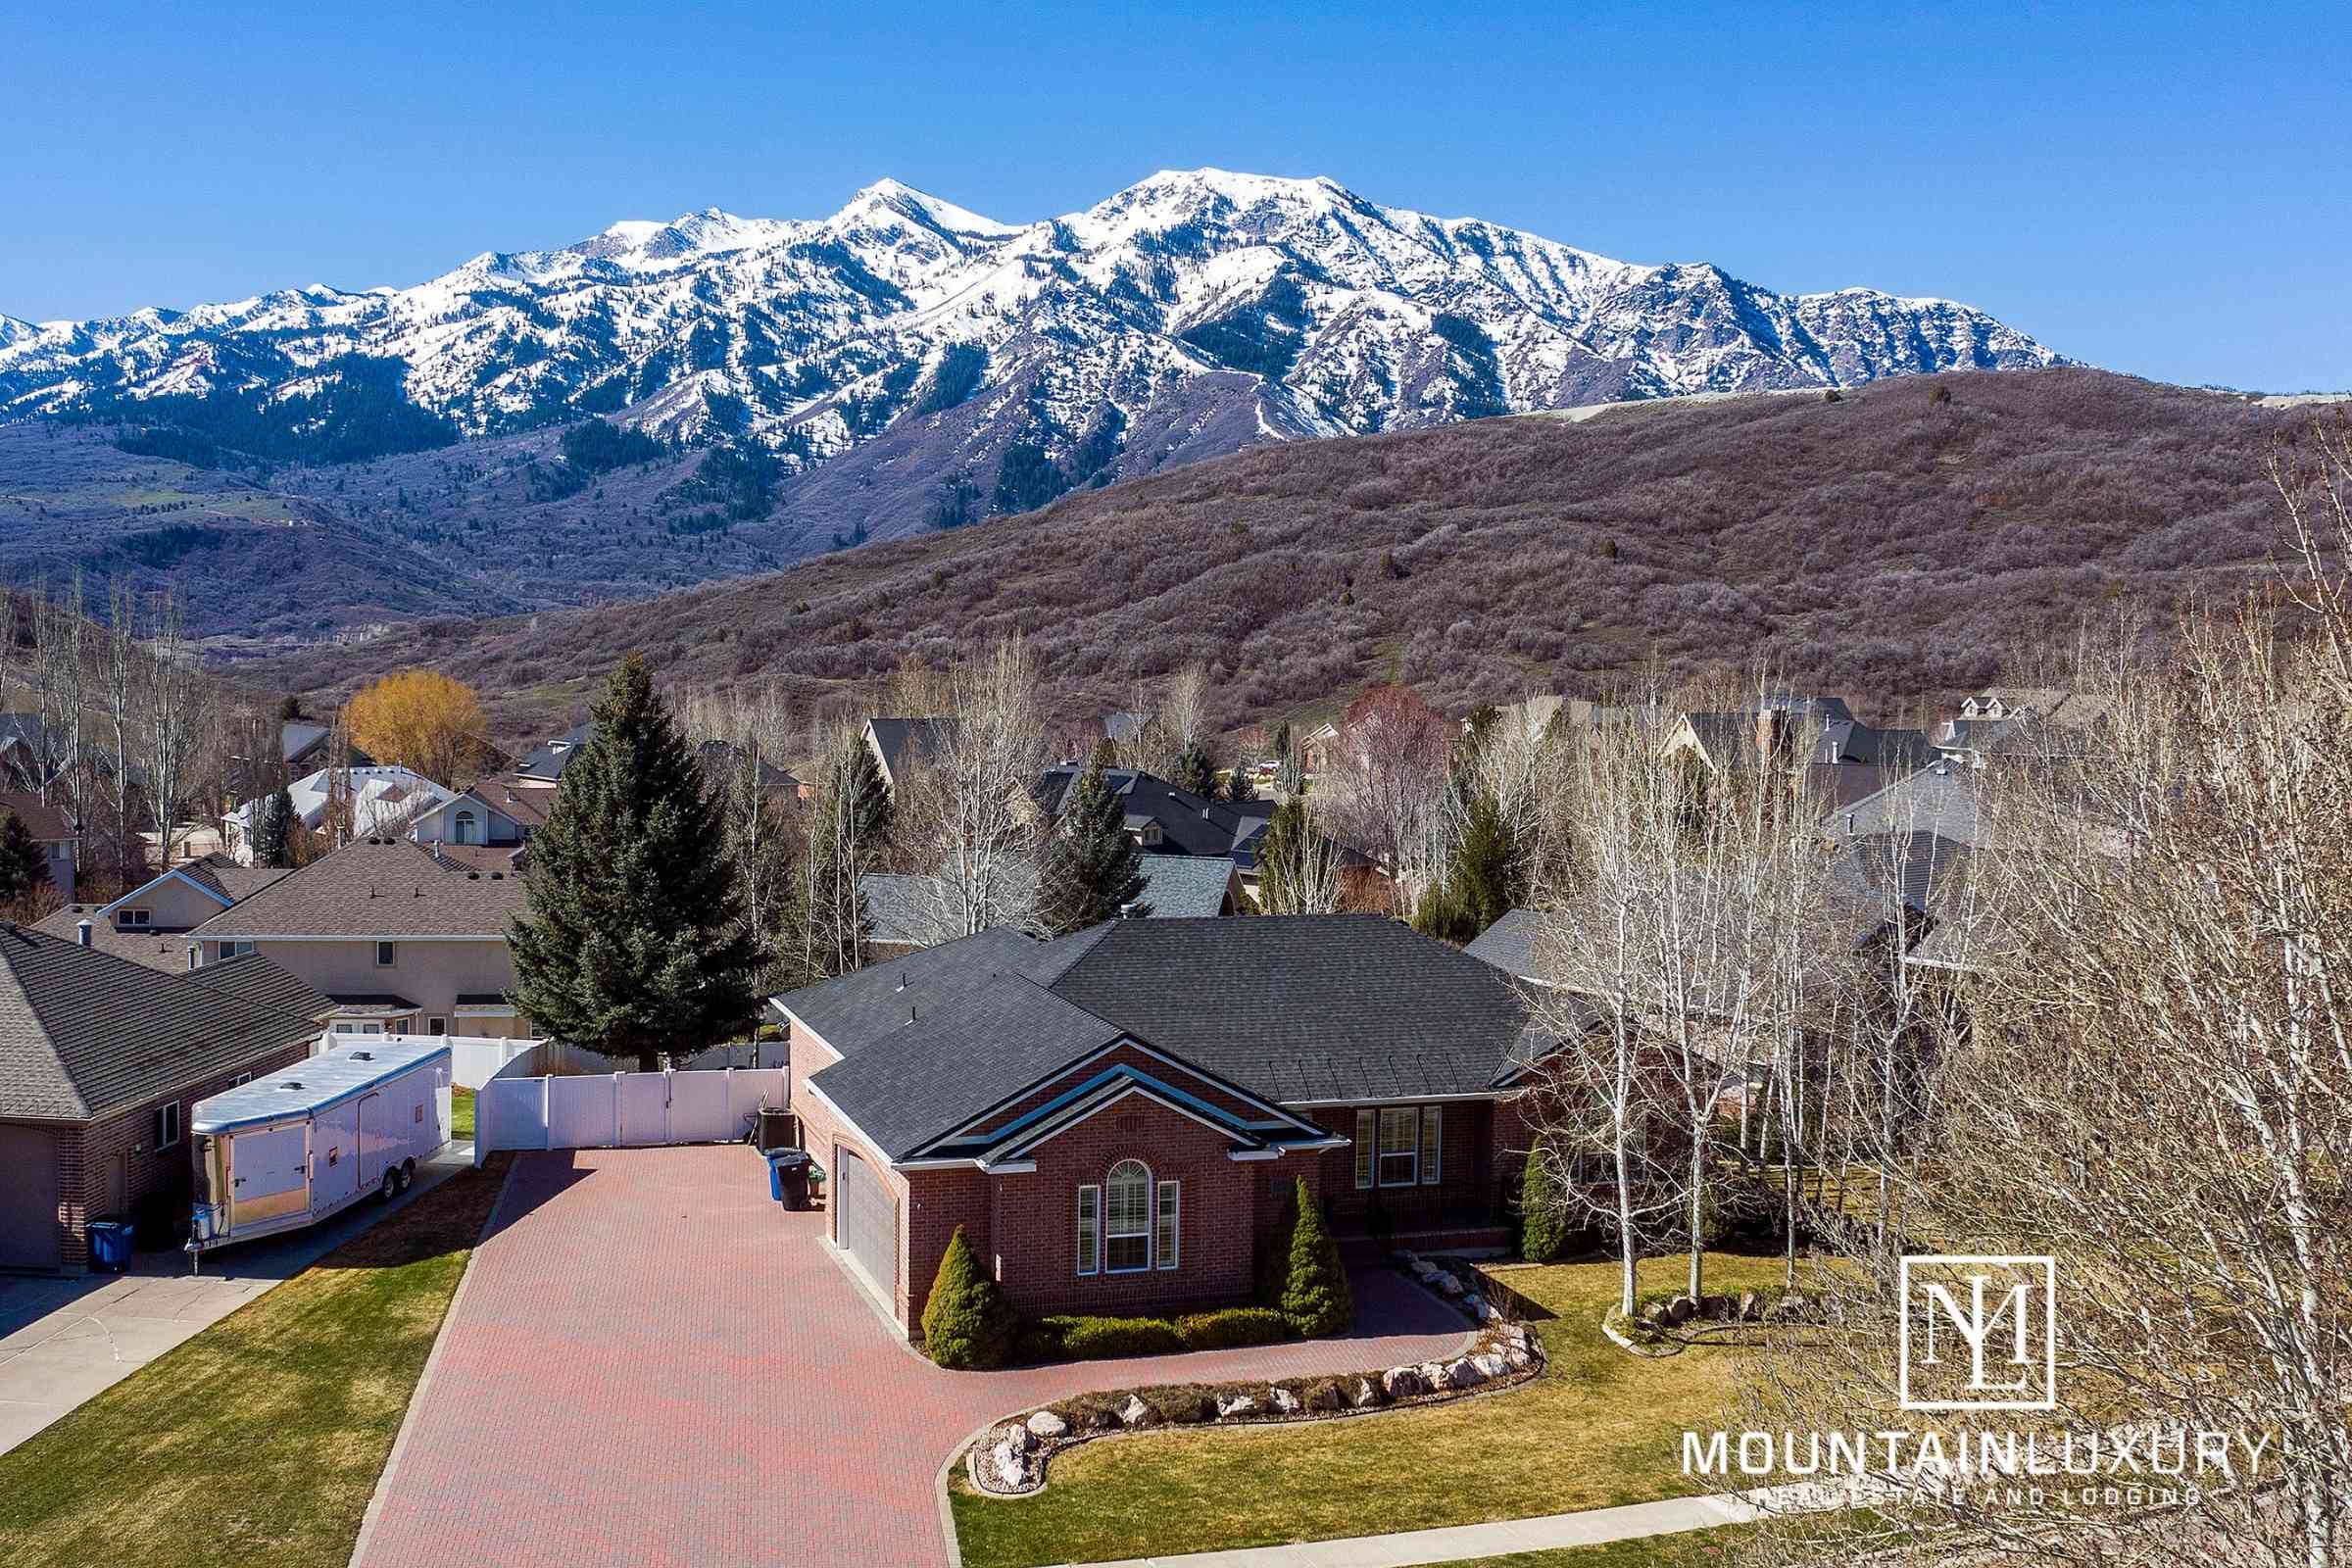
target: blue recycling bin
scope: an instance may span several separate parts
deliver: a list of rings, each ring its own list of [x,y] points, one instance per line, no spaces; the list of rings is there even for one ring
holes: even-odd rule
[[[101,1219],[88,1222],[86,1230],[93,1268],[122,1273],[126,1269],[132,1251],[132,1227],[127,1221],[116,1219]]]
[[[797,1149],[779,1149],[767,1152],[766,1157],[770,1168],[771,1197],[789,1210],[806,1210],[808,1206],[808,1174],[811,1161],[808,1151]]]

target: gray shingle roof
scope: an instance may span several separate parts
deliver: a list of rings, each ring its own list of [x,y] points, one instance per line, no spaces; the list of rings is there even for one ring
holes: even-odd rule
[[[1125,1035],[1269,1102],[1408,1100],[1493,1091],[1526,1055],[1531,1009],[1522,991],[1501,971],[1382,916],[1336,916],[1116,920],[1050,944],[995,929],[788,994],[778,1002],[845,1057],[813,1074],[810,1081],[897,1157]]]
[[[478,868],[403,838],[359,839],[257,892],[193,930],[199,940],[339,937],[356,940],[436,936],[504,936],[514,918],[523,911],[526,896],[523,878],[514,872]]]
[[[1121,802],[1130,829],[1156,822],[1163,838],[1160,853],[1236,858],[1236,846],[1260,832],[1276,808],[1271,801],[1233,803],[1210,800],[1145,772],[1113,768],[1105,772],[1106,783]],[[1036,797],[1048,814],[1059,816],[1084,768],[1065,765],[1045,770],[1036,789]]]
[[[1906,775],[1879,791],[1833,811],[1822,825],[1825,832],[1836,839],[1923,832],[1966,846],[1981,846],[1983,836],[1979,820],[1974,771],[1965,763],[1941,760]]]
[[[1535,909],[1515,908],[1508,911],[1464,949],[1467,955],[1514,976],[1529,979],[1537,978],[1535,966],[1535,944],[1542,917]]]
[[[93,949],[153,969],[173,973],[186,972],[189,940],[185,932],[171,932],[148,929],[122,930],[102,914],[103,905],[74,905],[60,906],[31,928],[60,940],[78,943],[78,922],[90,920]]]
[[[1527,999],[1501,971],[1393,920],[1372,914],[1114,922],[1071,941],[1083,950],[1041,954],[1054,994],[1119,1025],[1143,1040],[1277,1102],[1408,1099],[1485,1091],[1505,1065],[1529,1017]]]
[[[185,972],[189,981],[224,995],[277,1012],[296,1014],[316,1020],[331,1012],[335,1004],[288,971],[257,954],[247,954]]]
[[[245,976],[223,991],[183,974],[170,975],[46,933],[0,925],[0,1115],[79,1120],[147,1098],[317,1035],[313,1017],[231,993],[245,989]]]
[[[907,763],[933,760],[956,733],[957,721],[952,718],[925,717],[877,717],[868,721],[888,783],[895,789],[901,782]]]

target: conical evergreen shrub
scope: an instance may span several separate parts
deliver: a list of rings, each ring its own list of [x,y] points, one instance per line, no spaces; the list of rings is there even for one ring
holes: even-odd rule
[[[1326,1337],[1344,1332],[1352,1321],[1352,1298],[1337,1244],[1323,1222],[1319,1208],[1300,1178],[1295,1195],[1296,1222],[1292,1234],[1288,1274],[1278,1306],[1303,1338]]]
[[[1017,1322],[997,1282],[983,1270],[960,1226],[956,1228],[937,1271],[922,1317],[926,1351],[938,1366],[953,1369],[991,1369],[1004,1365],[1013,1346]]]

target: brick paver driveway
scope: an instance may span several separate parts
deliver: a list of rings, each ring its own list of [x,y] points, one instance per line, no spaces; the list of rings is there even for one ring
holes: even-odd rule
[[[944,1373],[900,1345],[820,1242],[821,1215],[787,1213],[767,1199],[764,1164],[749,1149],[733,1146],[521,1155],[489,1238],[476,1252],[361,1544],[358,1568],[444,1568],[474,1562],[501,1568],[775,1564],[915,1568],[949,1561],[936,1496],[936,1472],[956,1444],[987,1421],[1073,1392],[1161,1381],[1289,1377],[1424,1360],[1463,1342],[1461,1316],[1386,1270],[1359,1278],[1359,1334],[1348,1340],[993,1373]]]

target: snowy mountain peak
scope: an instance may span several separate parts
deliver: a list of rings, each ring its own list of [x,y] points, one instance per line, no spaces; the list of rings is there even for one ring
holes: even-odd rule
[[[1019,226],[1002,222],[890,177],[873,181],[820,220],[749,218],[710,206],[666,220],[626,220],[563,249],[488,252],[424,284],[352,294],[316,287],[226,304],[36,327],[0,318],[0,417],[77,411],[132,419],[166,396],[170,418],[202,422],[213,399],[238,403],[218,427],[250,439],[257,406],[283,414],[272,455],[347,456],[375,442],[421,444],[504,434],[600,415],[694,443],[736,443],[829,509],[827,526],[902,530],[1039,505],[1061,492],[1264,441],[1425,426],[1456,419],[1689,393],[1843,386],[1894,374],[2060,364],[2034,339],[1968,306],[1855,289],[1793,296],[1745,282],[1712,264],[1630,265],[1479,219],[1441,219],[1373,202],[1327,176],[1288,178],[1206,168],[1158,172],[1084,210]],[[368,383],[349,404],[376,423],[357,434],[314,406],[350,377]]]

